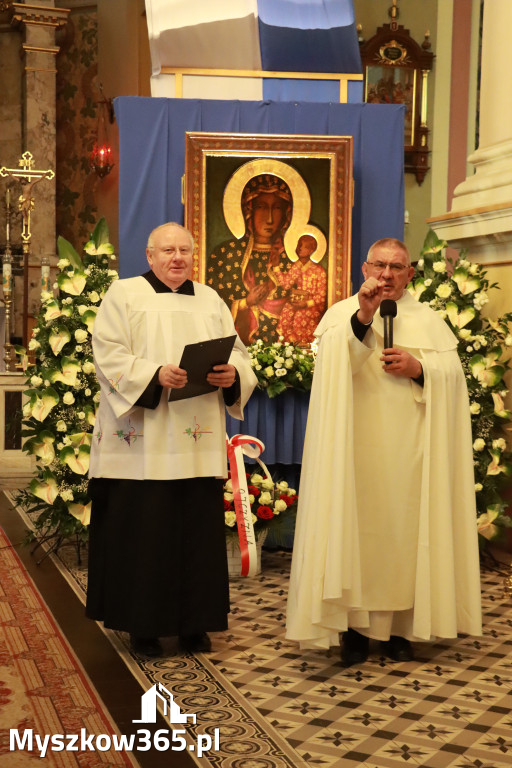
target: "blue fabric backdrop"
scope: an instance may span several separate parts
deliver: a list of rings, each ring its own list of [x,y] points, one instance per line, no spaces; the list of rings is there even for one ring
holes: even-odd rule
[[[361,265],[372,242],[381,237],[403,237],[404,184],[403,177],[403,106],[398,105],[200,100],[120,97],[114,101],[120,140],[119,183],[119,225],[120,275],[127,278],[146,270],[145,247],[148,233],[155,227],[169,220],[184,221],[184,212],[181,200],[181,178],[184,173],[185,131],[286,134],[349,135],[354,136],[354,162],[355,196],[352,227],[352,279],[355,290],[360,284]]]

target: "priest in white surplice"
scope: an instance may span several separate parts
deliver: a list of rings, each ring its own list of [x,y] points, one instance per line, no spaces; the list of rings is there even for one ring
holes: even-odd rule
[[[342,631],[342,662],[346,667],[367,659],[370,639],[380,640],[385,654],[401,662],[414,658],[410,641],[455,637],[458,632],[481,635],[480,587],[470,415],[465,378],[457,352],[457,340],[443,320],[430,307],[415,301],[405,288],[414,273],[406,246],[393,238],[374,243],[363,266],[364,282],[358,294],[329,308],[316,330],[319,343],[305,442],[287,616],[287,637],[299,641],[302,647],[328,648],[338,643]],[[383,349],[383,322],[378,311],[383,298],[397,301],[393,349]]]
[[[236,334],[229,309],[213,289],[190,280],[194,244],[189,231],[171,222],[151,232],[146,253],[151,270],[138,277],[116,281],[105,295],[96,318],[93,336],[94,359],[102,393],[91,446],[89,493],[92,499],[90,532],[87,616],[104,622],[106,627],[129,632],[133,650],[152,657],[162,653],[159,637],[177,635],[184,651],[207,651],[212,646],[207,632],[226,629],[229,597],[224,524],[223,480],[227,475],[225,431],[225,405],[233,417],[242,419],[244,406],[256,383],[248,352],[238,337],[228,363],[216,366],[206,379],[218,389],[192,398],[168,402],[169,390],[184,387],[188,374],[178,366],[185,344]]]

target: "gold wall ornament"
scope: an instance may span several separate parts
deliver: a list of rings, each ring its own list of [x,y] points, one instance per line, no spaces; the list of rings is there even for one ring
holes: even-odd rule
[[[0,169],[0,177],[8,177],[20,183],[23,191],[18,200],[18,207],[22,217],[22,228],[21,237],[23,244],[23,343],[26,347],[28,341],[28,300],[29,288],[28,267],[31,236],[31,213],[35,205],[35,200],[32,194],[34,186],[44,180],[51,180],[56,176],[52,169],[41,170],[33,168],[34,162],[32,153],[27,150],[22,155],[18,163],[19,168],[8,168],[4,165]]]
[[[430,32],[426,31],[424,40],[421,45],[410,36],[409,30],[397,24],[398,10],[395,2],[388,12],[392,23],[382,25],[370,39],[364,40],[361,34],[359,42],[364,76],[364,98],[367,103],[394,104],[401,104],[405,106],[404,127],[404,171],[415,174],[417,182],[421,185],[429,168],[428,161],[429,154],[427,116],[428,76],[433,65],[434,55],[430,50]]]

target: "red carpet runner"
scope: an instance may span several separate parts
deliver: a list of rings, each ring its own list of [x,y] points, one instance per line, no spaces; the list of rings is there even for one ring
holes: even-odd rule
[[[87,736],[106,735],[99,741],[93,740],[94,751],[80,749],[80,738],[77,743],[79,751],[57,750],[50,745],[43,759],[46,765],[62,768],[135,768],[137,764],[128,753],[111,749],[103,751],[116,731],[102,704],[32,581],[0,527],[0,763],[3,768],[18,768],[40,764],[41,750],[36,741],[36,734],[44,740],[45,735],[53,736],[57,734]],[[32,733],[32,751],[27,750],[30,741],[26,740],[21,750],[20,743],[12,750],[11,729],[17,729],[21,741],[28,730]],[[67,747],[70,743],[67,738],[62,745]]]

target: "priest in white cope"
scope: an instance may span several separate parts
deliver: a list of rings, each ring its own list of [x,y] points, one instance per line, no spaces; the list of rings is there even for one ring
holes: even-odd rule
[[[457,351],[457,340],[444,321],[429,307],[416,301],[405,289],[414,272],[406,245],[395,239],[383,239],[372,245],[363,268],[364,282],[358,294],[329,308],[316,330],[319,344],[305,441],[287,615],[287,636],[306,648],[328,648],[339,643],[339,632],[343,632],[341,655],[343,666],[361,663],[369,656],[369,639],[381,641],[381,652],[399,662],[413,659],[412,642],[456,637],[458,632],[481,635],[481,605],[470,412],[465,378]],[[383,321],[378,310],[383,299],[397,301],[393,348],[384,348]]]
[[[106,627],[129,632],[133,650],[151,657],[162,654],[161,637],[178,636],[181,648],[187,652],[209,651],[212,645],[207,632],[227,629],[229,595],[224,523],[223,480],[227,475],[225,406],[234,418],[242,419],[244,406],[256,384],[248,353],[238,336],[228,363],[214,366],[206,380],[217,389],[203,395],[169,402],[169,391],[186,385],[187,372],[179,367],[184,345],[236,334],[229,309],[213,289],[190,280],[194,244],[190,232],[174,222],[157,227],[149,236],[146,254],[151,269],[143,275],[114,282],[101,303],[93,332],[93,349],[101,396],[91,447],[89,492],[92,500],[89,553],[89,577],[86,612],[90,618],[103,621]]]

